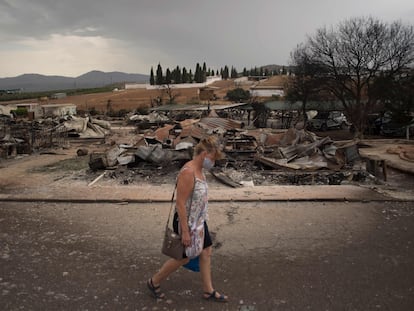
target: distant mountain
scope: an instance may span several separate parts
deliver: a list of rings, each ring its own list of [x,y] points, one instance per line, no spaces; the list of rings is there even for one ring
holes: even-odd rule
[[[24,74],[16,77],[4,78],[0,78],[0,90],[21,89],[25,92],[31,92],[44,91],[87,88],[101,87],[117,83],[131,82],[140,83],[145,83],[149,82],[149,76],[142,74],[131,74],[120,72],[113,72],[91,71],[75,78],[71,77],[57,76],[49,76],[37,74]]]

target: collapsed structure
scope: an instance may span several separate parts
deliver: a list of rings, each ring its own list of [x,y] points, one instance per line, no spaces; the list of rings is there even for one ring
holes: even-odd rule
[[[177,171],[185,161],[191,160],[193,147],[204,137],[208,135],[217,135],[222,145],[226,158],[217,162],[217,169],[211,171],[213,175],[226,184],[235,187],[241,186],[251,175],[257,172],[298,172],[312,174],[319,169],[326,169],[332,174],[336,174],[342,170],[351,170],[356,160],[359,159],[358,150],[355,142],[341,143],[335,142],[328,137],[320,138],[308,131],[291,128],[287,130],[261,129],[245,129],[243,122],[220,117],[212,110],[208,116],[198,119],[186,119],[182,121],[172,122],[150,129],[140,123],[136,127],[142,129],[135,144],[131,145],[121,144],[113,146],[104,153],[91,153],[89,163],[91,170],[98,170],[107,169],[114,170],[119,166],[126,166],[131,170],[139,170],[149,166],[168,170],[175,166]],[[156,122],[163,120],[153,115],[146,119],[133,116],[133,120],[142,120]],[[244,176],[235,177],[233,172],[241,170],[245,172]],[[342,180],[334,180],[330,183],[340,183]],[[343,174],[342,179],[350,177]]]
[[[183,164],[192,158],[193,147],[206,135],[217,135],[219,139],[226,157],[218,162],[211,174],[226,185],[234,187],[267,183],[280,184],[340,184],[344,181],[352,181],[363,182],[369,175],[366,170],[376,176],[377,164],[360,158],[359,149],[360,145],[358,141],[334,141],[328,137],[318,137],[313,133],[302,129],[246,128],[244,122],[230,118],[221,117],[213,110],[209,109],[186,118],[189,114],[181,112],[177,118],[165,113],[154,111],[147,115],[134,114],[128,118],[128,123],[134,125],[133,143],[120,143],[113,140],[104,152],[90,152],[79,149],[77,153],[80,156],[89,154],[89,168],[94,172],[105,171],[107,176],[114,178],[121,178],[123,183],[134,183],[139,176],[155,182],[157,175],[162,178],[157,181],[163,181],[168,177],[174,176]],[[62,147],[69,143],[69,139],[99,139],[104,142],[112,132],[110,122],[92,117],[65,116],[38,120],[29,122],[24,121],[16,122],[4,119],[0,124],[0,157],[9,158],[21,153],[29,154],[43,148]],[[397,150],[405,158],[411,158],[405,151]],[[385,160],[380,163],[385,170]],[[230,114],[220,112],[221,116]]]
[[[21,120],[15,121],[10,119],[4,118],[0,120],[0,158],[12,158],[20,154],[30,154],[35,151],[45,148],[58,147],[62,147],[68,144],[68,137],[95,138],[103,138],[110,133],[111,126],[109,122],[89,117],[66,116],[62,117],[52,117],[44,119],[39,119],[32,121]]]

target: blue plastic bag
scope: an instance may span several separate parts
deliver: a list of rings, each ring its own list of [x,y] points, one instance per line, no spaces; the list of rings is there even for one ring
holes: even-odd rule
[[[190,260],[187,264],[183,265],[183,267],[190,270],[195,272],[199,272],[200,271],[199,262],[199,256],[196,257]]]

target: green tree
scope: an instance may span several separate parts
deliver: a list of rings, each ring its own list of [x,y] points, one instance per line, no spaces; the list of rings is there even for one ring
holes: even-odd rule
[[[196,65],[196,67],[194,75],[194,80],[196,83],[200,83],[202,78],[202,73],[201,68],[198,62]]]
[[[226,80],[229,78],[229,69],[227,65],[226,65],[223,70],[222,77],[225,81]]]
[[[189,79],[187,69],[184,67],[183,66],[182,73],[182,82],[185,83],[189,83]]]
[[[156,79],[155,81],[157,85],[162,85],[164,83],[163,78],[163,73],[162,68],[160,64],[160,62],[157,67],[156,75]]]
[[[188,73],[188,82],[191,83],[193,82],[193,78],[194,78],[191,68]]]
[[[155,84],[155,80],[154,76],[153,67],[151,67],[150,76],[150,85],[154,85]]]
[[[227,95],[228,99],[234,102],[241,102],[246,101],[250,99],[250,92],[247,90],[242,89],[244,88],[235,88],[235,89],[228,91],[226,95]]]
[[[182,83],[182,79],[181,70],[178,65],[172,72],[172,77],[173,83],[178,84]]]
[[[198,62],[196,65],[196,68],[194,76],[194,81],[197,83],[201,83],[206,81],[206,64],[204,63],[202,68]]]
[[[232,66],[231,71],[231,78],[234,79],[238,77],[238,74],[236,68]]]
[[[167,68],[166,73],[165,79],[164,83],[167,84],[171,84],[172,80],[172,76],[171,72],[169,68]]]

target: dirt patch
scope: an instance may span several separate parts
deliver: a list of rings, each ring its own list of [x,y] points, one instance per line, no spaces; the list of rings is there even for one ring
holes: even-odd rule
[[[47,164],[43,166],[34,167],[28,170],[29,172],[34,173],[45,173],[62,172],[66,172],[71,171],[69,172],[84,170],[89,170],[89,156],[81,156],[83,157],[78,157],[61,160],[56,162]]]

